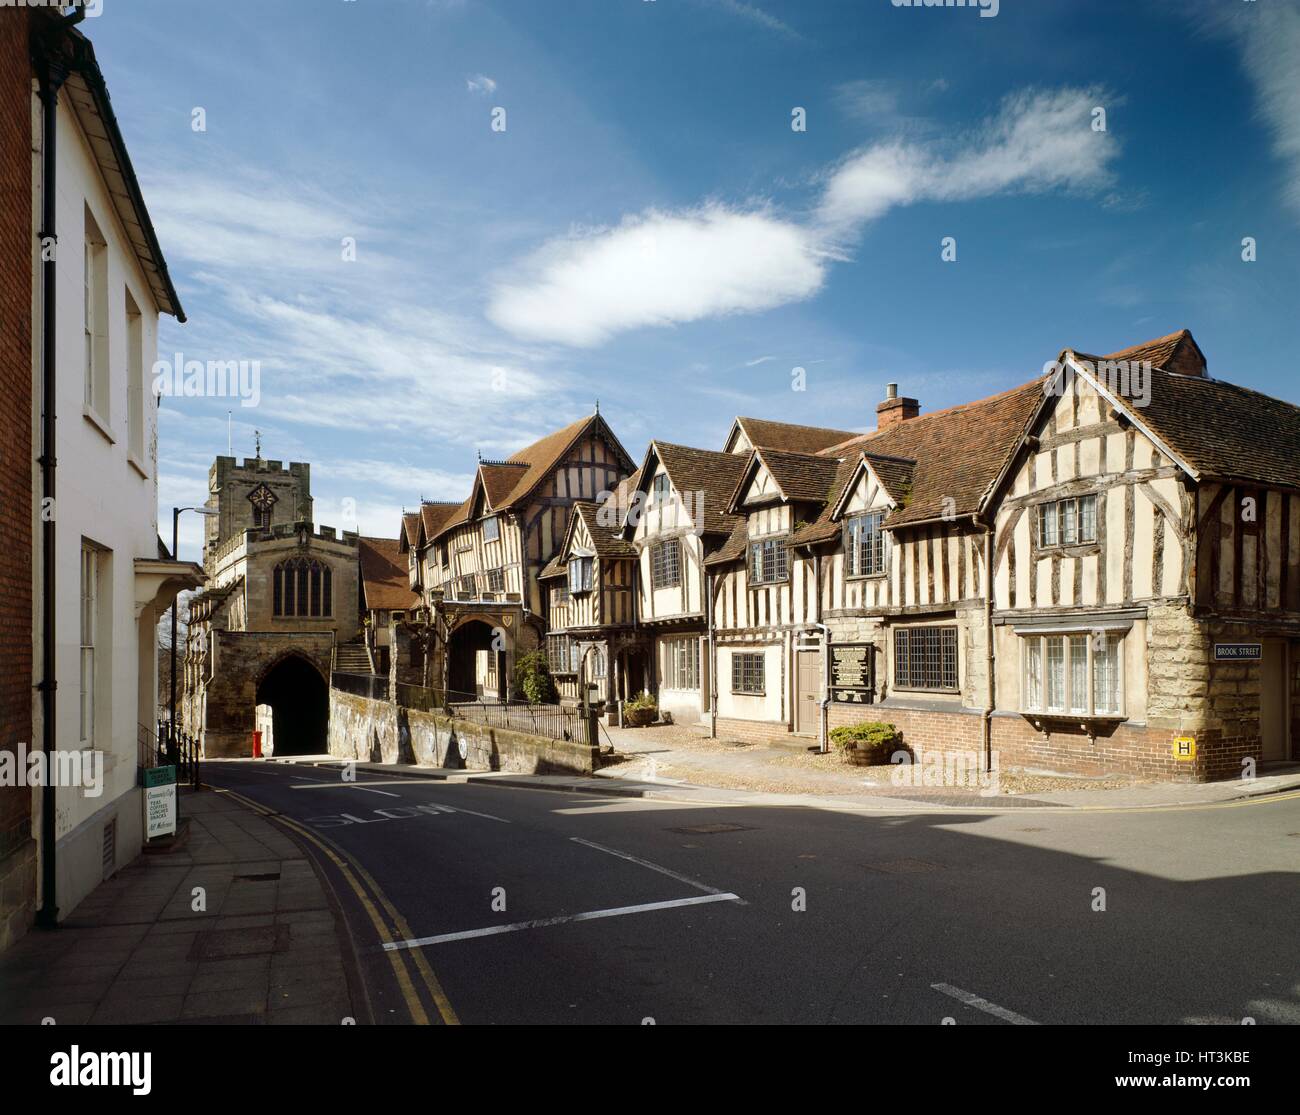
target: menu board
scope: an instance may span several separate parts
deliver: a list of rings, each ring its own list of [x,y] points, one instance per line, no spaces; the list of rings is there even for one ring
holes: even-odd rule
[[[874,648],[871,643],[844,643],[831,645],[831,687],[832,699],[839,702],[858,703],[870,702],[872,695],[872,664]]]

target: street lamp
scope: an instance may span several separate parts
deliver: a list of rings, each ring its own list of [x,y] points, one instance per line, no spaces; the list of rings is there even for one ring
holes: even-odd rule
[[[169,742],[174,755],[176,746],[176,677],[178,622],[178,598],[173,600],[171,620],[169,724]],[[178,561],[178,526],[180,513],[191,511],[210,517],[218,515],[218,511],[204,507],[193,506],[187,507],[173,508],[172,559]]]

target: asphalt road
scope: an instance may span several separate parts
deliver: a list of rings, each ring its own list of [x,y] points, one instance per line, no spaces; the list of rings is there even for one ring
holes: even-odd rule
[[[375,1021],[556,1024],[819,1023],[1015,1024],[1300,1023],[1300,794],[1215,807],[1115,812],[1018,809],[1004,814],[891,814],[675,803],[363,774],[349,784],[332,768],[244,761],[205,764],[205,781],[237,792],[293,825],[324,868],[346,912]]]

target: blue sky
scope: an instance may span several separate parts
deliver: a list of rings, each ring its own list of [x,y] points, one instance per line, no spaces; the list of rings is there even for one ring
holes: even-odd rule
[[[599,406],[636,459],[650,437],[718,448],[736,413],[865,430],[889,380],[932,410],[1024,383],[1066,345],[1100,353],[1187,326],[1206,350],[1212,374],[1300,403],[1295,363],[1300,272],[1300,7],[1295,0],[1000,1],[995,18],[967,8],[903,9],[886,0],[786,3],[758,0],[102,0],[103,13],[87,22],[189,322],[164,321],[159,356],[261,362],[259,405],[233,405],[234,453],[251,457],[256,427],[266,456],[312,463],[317,522],[394,536],[401,505],[466,495],[478,453],[497,458]],[[211,458],[226,451],[228,399],[165,399],[160,429],[160,508],[203,501]],[[181,553],[195,557],[199,522],[189,515]],[[1258,260],[1243,263],[1241,240],[1256,238]],[[940,259],[943,238],[956,238],[956,262]],[[792,391],[793,368],[806,369],[805,391]],[[806,131],[791,129],[793,109],[806,110]],[[355,238],[356,260],[343,260],[343,238]]]

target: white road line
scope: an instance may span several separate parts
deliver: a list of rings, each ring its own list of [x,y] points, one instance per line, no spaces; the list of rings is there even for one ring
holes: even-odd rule
[[[707,893],[717,895],[725,892],[701,882],[689,876],[627,853],[578,837],[570,837],[572,841],[634,863],[665,875]],[[737,898],[738,905],[748,905],[744,900]]]
[[[307,786],[293,785],[287,787],[294,790],[321,788],[339,788],[354,789],[390,797],[401,797],[397,794],[387,791],[375,789],[357,783],[347,782],[319,781]]]
[[[400,941],[383,943],[383,949],[387,951],[410,949],[431,945],[577,922],[722,901],[740,902],[738,896],[728,893],[719,893],[687,898],[566,915],[511,924]]]
[[[958,1000],[967,1005],[985,1012],[1017,1025],[1039,1025],[1033,1020],[990,1002],[971,993],[945,983],[931,984],[933,989]]]
[[[476,816],[481,818],[488,819],[502,823],[511,823],[509,820],[492,815],[459,807],[443,805],[439,803],[438,808],[444,811],[458,813],[464,813]]]

